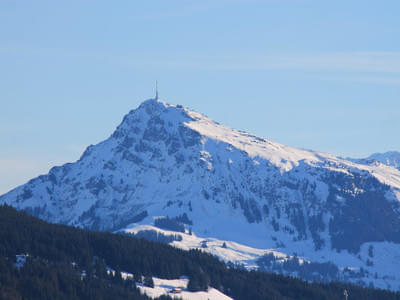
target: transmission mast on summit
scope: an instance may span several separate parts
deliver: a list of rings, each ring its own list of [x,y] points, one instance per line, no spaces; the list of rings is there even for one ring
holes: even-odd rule
[[[348,296],[349,296],[348,292],[345,288],[344,293],[345,299],[348,300]]]
[[[155,100],[158,100],[159,96],[158,95],[158,82],[156,79],[156,91]]]

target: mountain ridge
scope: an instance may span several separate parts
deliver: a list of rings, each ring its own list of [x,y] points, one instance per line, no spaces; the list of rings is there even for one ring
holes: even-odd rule
[[[400,171],[382,164],[374,165],[359,164],[324,153],[290,147],[222,125],[199,113],[155,99],[150,99],[128,113],[111,136],[103,142],[88,147],[77,162],[53,168],[46,174],[38,177],[0,197],[0,203],[7,203],[48,221],[98,230],[114,231],[137,225],[152,225],[158,217],[178,218],[185,215],[192,225],[184,225],[200,236],[220,238],[259,248],[276,248],[291,255],[295,253],[320,262],[328,260],[327,256],[335,257],[338,267],[364,267],[371,272],[384,272],[377,266],[367,266],[368,247],[373,245],[377,254],[385,251],[387,242],[400,245]],[[392,284],[400,279],[400,275],[389,269],[388,274],[393,277]],[[377,282],[370,275],[366,282]],[[344,252],[339,257],[333,252]]]
[[[365,158],[357,159],[351,158],[347,159],[356,163],[368,165],[373,165],[379,163],[396,168],[396,169],[400,170],[400,152],[396,151],[386,151],[388,152],[380,153],[375,153]]]

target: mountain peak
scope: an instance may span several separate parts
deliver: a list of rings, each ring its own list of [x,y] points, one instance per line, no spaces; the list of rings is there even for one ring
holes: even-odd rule
[[[138,108],[132,110],[127,114],[124,117],[122,121],[113,134],[113,137],[119,138],[143,131],[147,128],[157,126],[159,130],[162,123],[175,124],[182,123],[190,120],[191,119],[187,114],[185,109],[179,105],[173,105],[159,99],[152,98],[141,103]]]
[[[161,108],[165,108],[174,106],[158,98],[152,98],[144,101],[140,104],[139,108],[157,108],[157,107]]]
[[[146,100],[141,103],[138,108],[131,110],[128,115],[133,114],[144,112],[148,115],[152,115],[153,116],[163,114],[173,114],[178,112],[180,114],[184,113],[186,116],[189,111],[191,110],[189,110],[178,104],[178,105],[171,104],[165,101],[158,98],[153,98]]]
[[[160,216],[186,224],[199,236],[210,237],[239,242],[256,248],[275,247],[294,252],[301,248],[301,256],[314,258],[318,261],[326,261],[324,255],[329,252],[334,259],[343,257],[335,249],[349,251],[339,265],[341,269],[347,266],[365,266],[357,256],[358,252],[364,261],[373,259],[367,250],[374,242],[374,257],[385,256],[387,242],[393,243],[396,253],[400,253],[400,171],[384,165],[364,165],[344,160],[330,155],[283,145],[218,123],[206,116],[178,105],[173,105],[156,98],[147,100],[126,115],[111,137],[96,145],[89,147],[77,162],[54,168],[46,175],[40,176],[0,197],[0,203],[6,203],[50,221],[99,230],[117,230],[125,228],[129,224],[155,225]],[[385,269],[382,261],[376,261],[374,266],[368,262],[369,274]],[[394,282],[398,286],[400,275],[384,272],[378,276],[399,276]],[[392,258],[387,258],[384,263],[391,264]]]

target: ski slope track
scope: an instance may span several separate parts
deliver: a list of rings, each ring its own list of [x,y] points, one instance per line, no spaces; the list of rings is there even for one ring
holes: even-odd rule
[[[111,136],[99,144],[89,146],[78,161],[59,166],[0,197],[0,203],[6,203],[47,221],[77,226],[94,230],[117,231],[134,231],[147,226],[158,233],[157,220],[167,219],[184,227],[182,247],[197,248],[197,242],[190,240],[189,229],[193,236],[207,241],[226,241],[226,246],[237,249],[235,253],[219,247],[210,247],[209,251],[227,261],[247,267],[282,273],[317,281],[342,280],[370,286],[400,290],[400,170],[382,163],[364,163],[314,151],[294,148],[224,126],[199,113],[155,99],[150,99],[128,113]]]

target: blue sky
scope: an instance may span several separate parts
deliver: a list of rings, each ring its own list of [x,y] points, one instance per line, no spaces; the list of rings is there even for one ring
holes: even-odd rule
[[[97,143],[109,136],[128,111],[154,95],[154,81],[158,79],[161,98],[170,103],[180,104],[203,113],[224,124],[293,146],[317,150],[344,156],[362,157],[374,152],[400,150],[400,38],[400,1],[356,1],[284,0],[144,1],[30,1],[0,0],[0,194],[39,174],[46,173],[51,166],[77,160],[86,145]]]

